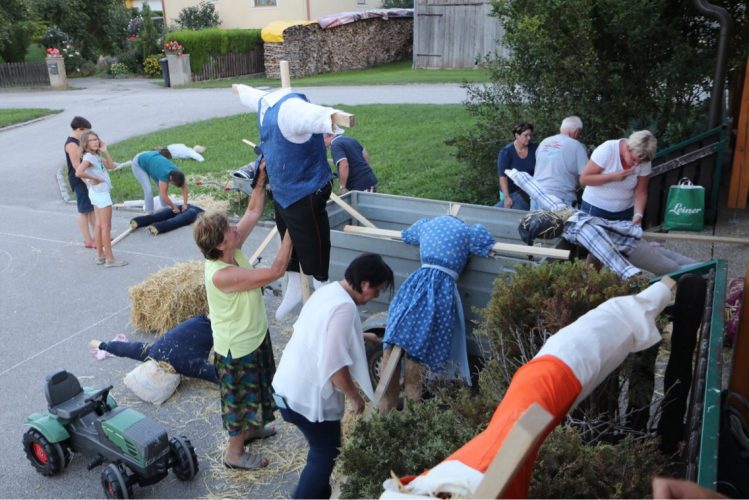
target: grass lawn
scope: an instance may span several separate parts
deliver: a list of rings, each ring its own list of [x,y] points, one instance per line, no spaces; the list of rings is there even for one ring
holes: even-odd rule
[[[371,163],[379,179],[378,190],[385,193],[460,201],[462,197],[457,182],[462,164],[456,161],[453,149],[444,144],[445,140],[471,125],[471,120],[462,105],[363,105],[359,106],[333,106],[356,115],[356,126],[346,133],[360,141],[371,155]],[[217,181],[222,185],[228,183],[230,172],[255,159],[255,155],[248,146],[242,143],[243,137],[257,144],[258,138],[255,113],[244,113],[239,115],[199,122],[129,139],[111,146],[110,150],[115,162],[121,163],[130,159],[138,152],[173,143],[198,144],[206,146],[205,162],[200,163],[190,160],[174,160],[189,180],[191,193],[198,194],[202,193],[225,199],[228,195],[214,186],[195,186],[195,181],[205,179]],[[142,198],[142,190],[128,167],[112,174],[114,189],[112,195],[116,202]],[[176,188],[171,188],[171,193],[180,194]],[[102,138],[106,141],[106,131],[102,131]]]
[[[21,123],[51,114],[55,114],[63,111],[43,108],[8,108],[6,109],[0,109],[0,128],[19,123]]]
[[[483,69],[449,69],[441,70],[411,69],[412,62],[408,60],[370,68],[317,75],[301,78],[293,78],[293,85],[298,87],[309,86],[336,86],[377,85],[443,83],[483,82],[488,81],[488,74]],[[238,77],[229,79],[196,83],[190,86],[201,88],[212,88],[225,87],[233,83],[240,83],[256,87],[280,87],[280,80],[273,80],[262,77]]]

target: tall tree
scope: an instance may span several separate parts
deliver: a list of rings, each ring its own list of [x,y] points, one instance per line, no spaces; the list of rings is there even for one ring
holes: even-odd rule
[[[34,27],[34,24],[31,18],[30,10],[26,0],[3,0],[0,4],[0,58],[7,62],[20,62],[24,60]]]

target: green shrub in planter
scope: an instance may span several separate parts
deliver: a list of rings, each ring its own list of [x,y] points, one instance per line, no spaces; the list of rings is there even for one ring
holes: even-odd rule
[[[232,29],[226,30],[215,28],[210,28],[197,31],[184,30],[171,32],[165,35],[164,42],[176,40],[184,47],[185,53],[190,53],[190,63],[192,71],[196,73],[200,72],[210,56],[231,53],[247,53],[252,51],[263,44],[259,29]]]
[[[162,72],[160,62],[159,64],[160,55],[149,55],[145,60],[143,64],[143,69],[145,74],[152,78],[157,78],[162,76]]]

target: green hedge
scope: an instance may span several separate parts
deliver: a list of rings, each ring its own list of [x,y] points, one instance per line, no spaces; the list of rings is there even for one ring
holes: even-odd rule
[[[231,53],[246,53],[252,51],[263,44],[260,34],[261,30],[257,29],[233,29],[225,30],[217,28],[211,28],[197,31],[186,30],[171,32],[165,36],[165,42],[175,40],[185,47],[185,53],[190,54],[191,70],[195,73],[200,71],[210,55],[215,55]]]

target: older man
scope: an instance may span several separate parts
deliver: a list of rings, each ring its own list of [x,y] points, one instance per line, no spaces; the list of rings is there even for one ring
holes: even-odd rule
[[[536,164],[533,178],[546,193],[557,197],[569,206],[575,206],[577,202],[576,190],[578,185],[578,177],[587,163],[588,157],[584,146],[577,140],[582,131],[583,125],[581,119],[576,116],[565,117],[562,122],[559,134],[546,138],[540,143],[536,152]],[[535,210],[539,209],[535,200],[532,200],[531,209]]]

